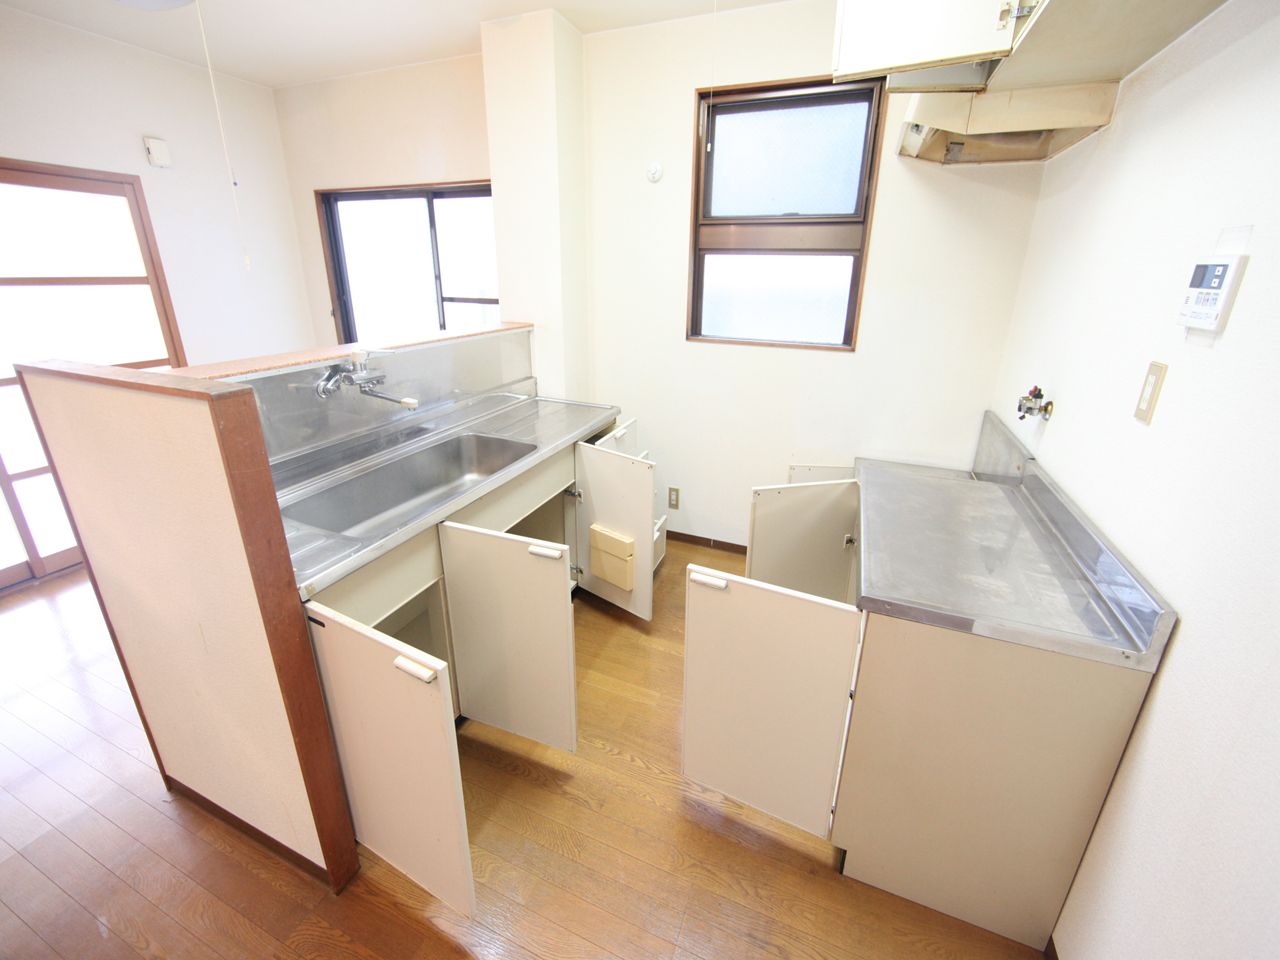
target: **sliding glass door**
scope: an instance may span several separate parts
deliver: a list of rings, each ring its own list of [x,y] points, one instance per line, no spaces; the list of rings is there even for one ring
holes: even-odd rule
[[[185,363],[137,177],[0,159],[0,587],[51,573],[80,561],[80,550],[13,368],[15,363],[55,359],[148,368]]]

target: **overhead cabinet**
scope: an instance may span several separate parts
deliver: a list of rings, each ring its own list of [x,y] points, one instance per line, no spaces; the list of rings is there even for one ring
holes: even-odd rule
[[[838,0],[833,73],[837,81],[878,76],[903,71],[1006,57],[1014,46],[1014,24],[1021,8],[1005,0],[916,0],[910,6]]]

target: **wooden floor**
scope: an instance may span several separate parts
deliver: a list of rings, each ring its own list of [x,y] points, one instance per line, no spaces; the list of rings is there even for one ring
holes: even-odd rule
[[[658,577],[654,622],[645,625],[586,595],[576,598],[579,742],[573,756],[474,723],[465,723],[459,737],[478,898],[476,918],[464,919],[367,853],[357,880],[339,897],[190,803],[165,793],[85,577],[76,573],[0,598],[0,958],[20,958],[352,958],[396,960],[461,957],[788,960],[792,958],[1026,958],[1034,951],[838,875],[831,846],[684,780],[679,774],[685,566],[689,561],[741,573],[740,556],[674,542]]]

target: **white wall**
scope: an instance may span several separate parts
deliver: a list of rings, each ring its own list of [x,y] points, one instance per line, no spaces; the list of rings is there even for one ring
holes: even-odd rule
[[[317,343],[331,345],[337,342],[315,198],[316,190],[436,183],[489,179],[489,166],[481,57],[469,56],[278,89],[275,100],[292,198],[296,233],[306,273],[307,309]]]
[[[482,24],[485,94],[498,249],[498,268],[503,320],[535,323],[533,351],[540,392],[550,396],[582,397],[587,387],[586,260],[586,214],[583,99],[583,35],[558,12],[547,10]]]
[[[1280,207],[1276,171],[1280,140],[1280,8],[1271,0],[1233,0],[1124,83],[1113,125],[1047,165],[1007,352],[989,404],[1005,415],[1021,391],[1037,381],[1057,406],[1051,423],[1017,428],[1051,473],[1169,600],[1181,618],[1053,938],[1063,960],[1274,957],[1280,937],[1280,829],[1280,654],[1275,625],[1280,565],[1280,512],[1275,497],[1280,441],[1270,398],[1280,351]],[[1175,323],[1177,297],[1196,258],[1215,250],[1221,228],[1252,224],[1251,258],[1230,323],[1219,338],[1187,337]],[[1131,416],[1150,360],[1166,362],[1170,370],[1151,426]]]
[[[307,348],[315,339],[303,310],[301,273],[272,93],[264,88],[222,76],[218,80],[226,130],[238,182],[239,223],[236,217],[206,71],[186,64],[0,6],[0,156],[140,175],[188,361],[195,363]],[[141,142],[145,134],[167,139],[174,159],[170,169],[148,167]]]
[[[744,543],[751,485],[786,482],[788,463],[850,463],[858,455],[964,467],[969,465],[1011,309],[1042,165],[948,168],[895,156],[904,103],[891,99],[870,241],[857,351],[850,353],[685,342],[690,201],[697,87],[829,74],[835,3],[824,0],[795,1],[585,36],[591,259],[590,290],[592,399],[617,403],[639,420],[659,466],[659,483],[682,488],[682,509],[670,513],[670,529]],[[655,185],[644,176],[650,160],[662,162],[666,175]]]

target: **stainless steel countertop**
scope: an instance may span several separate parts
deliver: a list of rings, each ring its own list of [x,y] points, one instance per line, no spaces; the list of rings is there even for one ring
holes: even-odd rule
[[[864,610],[945,627],[1079,657],[1149,671],[1155,670],[1176,615],[1091,527],[1030,460],[1018,482],[981,480],[966,472],[859,459],[856,467],[861,489],[858,606]]]
[[[488,493],[611,423],[621,411],[614,406],[495,393],[472,406],[486,414],[457,422],[379,458],[374,466],[429,448],[464,433],[477,433],[536,445],[537,450],[493,474],[454,497],[413,518],[388,535],[377,538],[359,538],[326,531],[284,517],[285,529],[300,595],[304,600]],[[352,477],[349,470],[338,470],[278,492],[282,506]]]

